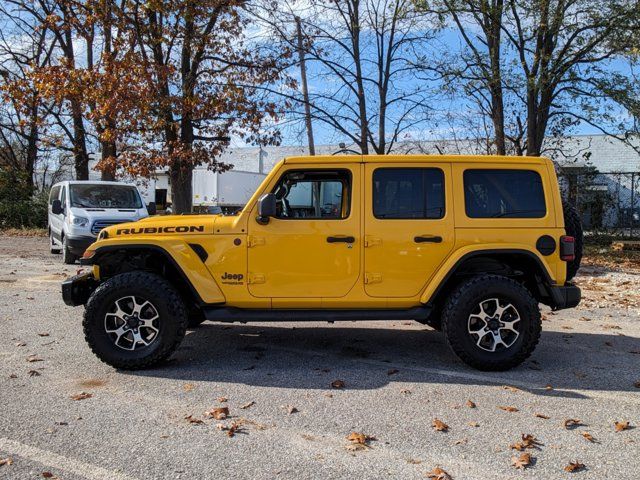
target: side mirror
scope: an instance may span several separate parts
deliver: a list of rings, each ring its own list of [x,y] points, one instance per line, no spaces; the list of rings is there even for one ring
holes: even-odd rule
[[[147,210],[149,215],[155,215],[157,214],[157,210],[156,203],[154,202],[150,202],[147,206]]]
[[[56,200],[53,200],[51,208],[52,208],[52,213],[56,215],[62,214],[63,210],[61,202],[59,199],[54,199]]]
[[[258,223],[265,224],[269,223],[269,218],[276,216],[276,198],[274,193],[268,193],[261,196],[258,201],[258,215],[257,219]]]

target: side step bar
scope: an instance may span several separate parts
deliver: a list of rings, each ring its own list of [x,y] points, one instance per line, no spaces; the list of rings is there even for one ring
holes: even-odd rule
[[[330,322],[339,321],[374,320],[426,320],[431,312],[431,307],[424,306],[407,309],[384,309],[380,310],[364,309],[351,309],[343,310],[325,309],[271,310],[243,309],[228,307],[204,307],[202,311],[207,320],[223,322],[265,322],[269,321],[278,322],[303,321],[326,321]]]

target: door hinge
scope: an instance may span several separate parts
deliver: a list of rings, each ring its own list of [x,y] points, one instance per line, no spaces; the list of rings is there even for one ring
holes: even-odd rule
[[[382,243],[382,239],[378,237],[369,236],[365,236],[365,240],[364,243],[365,247],[370,247],[383,244]]]
[[[253,236],[249,236],[247,243],[249,248],[257,246],[264,245],[265,243],[265,238],[263,237]]]
[[[365,284],[381,283],[382,281],[382,274],[380,273],[365,273]]]
[[[266,282],[266,279],[264,274],[260,273],[249,273],[248,275],[248,279],[247,283],[250,284],[262,284]]]

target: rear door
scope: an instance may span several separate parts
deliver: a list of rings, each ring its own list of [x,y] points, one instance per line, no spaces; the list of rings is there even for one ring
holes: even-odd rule
[[[366,163],[364,176],[366,207],[363,213],[365,224],[365,292],[372,297],[413,297],[419,295],[427,283],[452,250],[455,238],[451,192],[451,166],[445,163],[437,164],[395,163],[391,166]]]
[[[318,166],[292,165],[284,170],[270,190],[276,195],[278,214],[263,225],[251,220],[249,226],[248,264],[249,268],[249,290],[252,296],[278,298],[332,298],[345,296],[358,280],[361,258],[360,210],[359,205],[361,164],[345,164],[331,168],[318,168]]]

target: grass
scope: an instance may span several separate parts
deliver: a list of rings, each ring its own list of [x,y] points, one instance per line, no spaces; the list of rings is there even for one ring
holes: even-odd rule
[[[6,236],[21,237],[48,237],[48,232],[46,228],[10,228],[0,230],[0,235]]]

